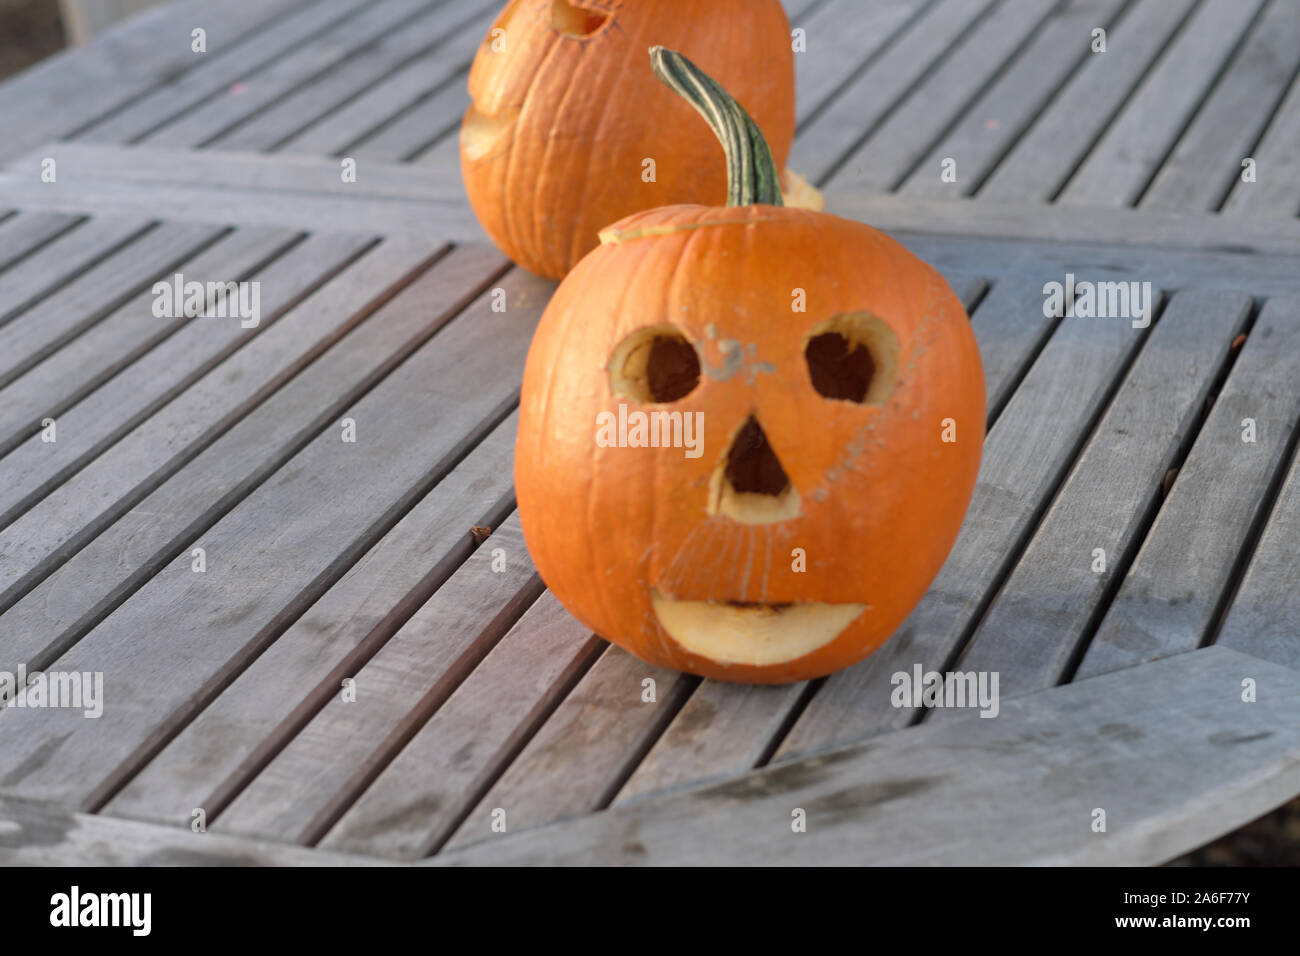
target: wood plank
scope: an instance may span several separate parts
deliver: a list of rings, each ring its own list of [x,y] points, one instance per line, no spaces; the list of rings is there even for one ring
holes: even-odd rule
[[[44,417],[58,418],[68,407],[192,321],[214,321],[185,318],[161,320],[152,313],[153,292],[147,287],[141,295],[134,295],[122,306],[53,352],[48,345],[46,330],[22,319],[5,328],[5,337],[15,341],[14,357],[48,355],[0,389],[0,453],[7,454],[27,438],[38,433]],[[287,248],[297,237],[288,230],[240,230],[228,234],[180,267],[203,281],[242,281],[250,277],[258,267]],[[238,330],[240,320],[233,318],[227,322]],[[166,277],[170,269],[145,279]]]
[[[0,290],[0,327],[42,299],[52,295],[72,279],[143,235],[151,227],[145,219],[134,217],[114,219],[91,219],[59,236],[6,271]]]
[[[337,423],[330,426],[223,518],[190,540],[207,551],[206,573],[194,574],[188,553],[170,563],[57,660],[51,669],[105,671],[105,694],[117,702],[94,722],[68,711],[13,710],[0,721],[0,779],[14,793],[91,807],[106,799],[330,587],[481,439],[485,429],[517,396],[517,377],[504,371],[521,368],[529,339],[551,285],[516,272],[505,283],[512,308],[494,313],[490,293],[474,301],[459,321],[450,322],[341,416],[356,423],[356,442],[342,441]],[[33,759],[45,740],[63,735],[58,762]],[[422,282],[404,293],[428,305]],[[321,509],[319,502],[342,500],[347,508]],[[422,431],[422,440],[411,442],[412,428]],[[488,355],[495,374],[482,373]],[[239,594],[239,606],[231,608],[230,594]]]
[[[1183,131],[1261,7],[1263,0],[1205,0],[1175,41],[1168,48],[1058,197],[1059,202],[1075,205],[1131,206],[1136,202]]]
[[[413,860],[427,855],[442,844],[467,811],[510,762],[513,755],[608,645],[581,627],[548,592],[539,599],[459,687],[318,845],[324,848]]]
[[[1074,675],[1078,680],[1199,647],[1214,624],[1240,552],[1253,524],[1262,519],[1269,487],[1284,460],[1300,419],[1300,298],[1274,298],[1264,306],[1134,562]],[[1255,443],[1242,442],[1244,418],[1256,419]]]
[[[512,413],[354,566],[137,775],[106,807],[108,813],[186,824],[194,807],[205,808],[210,827],[252,778],[315,712],[340,697],[342,680],[355,677],[372,655],[477,546],[471,527],[496,525],[512,507],[511,466],[517,418]],[[375,688],[361,684],[358,693],[373,694]]]
[[[1296,0],[1272,0],[1185,133],[1141,199],[1141,208],[1190,211],[1215,211],[1242,173],[1241,161],[1250,154],[1294,77],[1300,60],[1300,2]],[[1300,188],[1295,188],[1290,199],[1300,209]]]
[[[1253,152],[1257,165],[1255,183],[1244,183],[1237,179],[1221,210],[1227,216],[1249,216],[1258,219],[1293,219],[1300,214],[1300,149],[1300,83],[1294,81]]]
[[[472,24],[479,39],[487,32],[483,0],[442,0],[437,5],[387,33],[376,42],[346,59],[320,78],[288,94],[263,111],[218,137],[203,141],[205,146],[235,151],[257,151],[271,149],[330,114],[338,106],[352,101],[401,68],[413,65],[433,66],[446,36]]]
[[[1277,806],[1300,788],[1300,674],[1223,648],[1213,648],[1007,702],[998,720],[971,719],[924,725],[829,754],[763,770],[738,780],[635,803],[573,821],[489,840],[430,862],[441,864],[829,865],[1149,865],[1164,862]],[[1262,686],[1258,704],[1241,705],[1239,680],[1249,674]],[[792,833],[792,810],[806,811],[807,832]],[[1091,825],[1096,807],[1106,811],[1106,833],[1093,833]]]
[[[232,837],[75,812],[36,801],[0,796],[0,863],[7,867],[55,866],[100,867],[175,866],[365,866],[390,865],[381,860]]]
[[[978,21],[920,84],[906,94],[893,113],[871,131],[865,142],[854,150],[830,178],[827,184],[863,191],[894,191],[981,91],[1018,52],[1050,14],[1057,0],[1004,0]]]
[[[410,296],[397,296],[439,256],[436,249],[387,242],[370,253],[216,368],[49,495],[28,514],[43,514],[42,534],[57,547],[28,560],[32,568],[10,594],[29,592],[0,618],[0,629],[11,636],[4,650],[16,660],[49,661],[63,652],[169,561],[192,546],[192,540],[285,463],[411,353],[502,271],[504,261],[484,248],[448,256],[414,288],[439,296],[444,308],[433,312]]]
[[[15,262],[79,224],[81,218],[71,215],[49,214],[27,214],[19,213],[0,220],[0,273]]]
[[[1134,0],[1120,23],[1108,32],[1107,53],[1092,55],[985,181],[977,193],[982,198],[1001,201],[1049,201],[1054,198],[1124,104],[1130,93],[1187,19],[1197,0]]]
[[[449,849],[491,838],[498,809],[504,809],[509,830],[518,830],[591,813],[605,807],[698,681],[690,676],[647,664],[611,645],[571,691],[448,841]],[[647,700],[646,680],[654,682],[653,699]]]
[[[220,95],[177,114],[173,118],[140,137],[135,141],[175,148],[201,146],[219,139],[224,134],[303,87],[325,80],[332,71],[345,67],[349,59],[398,30],[430,6],[430,0],[378,0],[359,7],[356,13],[336,23],[301,46],[283,52],[258,71],[243,75],[237,83]]]
[[[965,672],[998,672],[1001,700],[1050,687],[1066,677],[1117,576],[1123,574],[1148,519],[1158,505],[1162,482],[1195,434],[1208,397],[1249,314],[1251,302],[1244,294],[1198,291],[1175,294],[1016,565],[971,636],[956,667]],[[1105,572],[1096,572],[1097,548],[1104,550]],[[944,718],[954,712],[928,711],[927,719]]]
[[[134,313],[124,329],[113,328],[111,318],[95,329],[110,336],[104,351],[92,351],[83,368],[84,379],[63,379],[57,372],[70,361],[77,363],[85,358],[81,341],[39,368],[41,374],[25,376],[20,382],[38,392],[58,421],[58,442],[45,443],[35,434],[4,458],[7,480],[0,490],[0,527],[5,527],[70,476],[267,328],[361,253],[372,242],[366,237],[312,236],[250,277],[260,284],[260,322],[255,328],[244,328],[238,319],[190,321],[91,392],[91,370],[106,357],[121,351],[127,339],[139,336],[139,312]],[[206,255],[185,268],[191,278],[212,275],[213,257]],[[246,261],[259,255],[252,236],[245,236],[242,256]],[[78,396],[76,403],[63,408],[55,400],[61,393]],[[240,263],[228,261],[217,264],[225,275],[233,276]],[[283,234],[283,241],[293,240],[292,234]],[[280,245],[267,237],[273,249]]]
[[[175,76],[167,77],[153,88],[120,108],[99,115],[71,137],[79,141],[103,143],[126,143],[133,142],[181,114],[199,107],[212,98],[230,94],[230,90],[245,77],[269,66],[285,53],[313,40],[318,34],[346,19],[364,4],[364,0],[319,0],[308,4],[301,4],[273,22],[247,36],[238,44],[212,48],[189,69]]]
[[[27,152],[41,142],[71,134],[89,122],[139,98],[148,91],[200,67],[206,60],[191,50],[190,33],[196,23],[206,22],[208,48],[215,57],[218,51],[232,50],[232,59],[239,60],[240,41],[264,27],[271,28],[279,17],[301,4],[301,0],[230,0],[222,5],[221,17],[210,17],[208,0],[183,0],[149,11],[99,36],[91,47],[56,54],[0,86],[0,127],[6,134],[0,146],[0,161]]]
[[[1028,38],[1021,53],[929,152],[899,190],[906,195],[933,198],[972,195],[1001,158],[1010,150],[1060,88],[1091,58],[1091,33],[1095,27],[1113,31],[1129,0],[1071,0],[1064,6],[1054,10],[1033,36]],[[956,180],[946,183],[941,176],[945,159],[956,160]]]
[[[455,572],[355,674],[357,701],[349,704],[337,692],[248,785],[221,815],[217,827],[223,832],[272,835],[306,844],[315,843],[357,799],[545,590],[526,552],[517,515],[513,513]],[[152,765],[114,804],[115,809],[154,772]],[[498,548],[505,565],[496,565]]]
[[[1292,460],[1290,469],[1216,641],[1219,645],[1245,651],[1292,668],[1300,669],[1300,604],[1296,585],[1300,578],[1300,554],[1295,546],[1300,537],[1300,456],[1295,453],[1296,440],[1291,441]]]
[[[1091,319],[1071,315],[1063,319],[986,438],[979,479],[959,537],[932,587],[890,640],[864,661],[827,679],[777,751],[780,760],[908,724],[913,714],[891,706],[891,675],[921,662],[926,670],[943,670],[1020,547],[1067,472],[1077,448],[1109,398],[1114,383],[1146,336],[1126,319]],[[1106,276],[1079,276],[1080,280],[1103,281]]]
[[[469,103],[465,74],[498,11],[492,8],[442,40],[435,50],[407,65],[360,95],[276,146],[276,152],[339,155],[349,152],[369,160],[403,161],[431,142],[436,135],[457,127]]]
[[[905,95],[990,6],[990,0],[940,0],[888,45],[874,61],[839,92],[810,123],[801,127],[792,151],[790,165],[818,185],[823,184],[849,152],[871,131],[880,125]]]

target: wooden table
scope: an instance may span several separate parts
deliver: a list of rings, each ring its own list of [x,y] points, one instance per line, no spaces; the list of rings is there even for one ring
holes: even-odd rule
[[[831,209],[890,230],[942,270],[969,308],[986,367],[990,424],[980,480],[962,535],[931,591],[888,645],[861,665],[819,682],[772,689],[714,683],[650,668],[581,629],[542,587],[523,546],[509,481],[519,377],[531,332],[554,286],[511,267],[481,236],[461,195],[455,148],[467,66],[492,19],[496,0],[190,0],[155,10],[0,87],[0,550],[0,671],[103,672],[104,713],[9,707],[0,716],[0,860],[6,863],[431,862],[1153,863],[1171,859],[1300,793],[1300,28],[1300,0],[790,0],[808,47],[798,58],[800,128],[791,164],[825,189]],[[154,317],[152,284],[175,274],[259,280],[261,323]],[[999,673],[1000,715],[892,707],[892,675],[914,668]],[[1045,282],[1149,281],[1159,302],[1154,323],[1043,314]],[[357,160],[357,182],[341,183],[342,160]],[[206,29],[207,53],[191,51],[193,28]],[[1107,30],[1106,53],[1090,49],[1095,27]]]

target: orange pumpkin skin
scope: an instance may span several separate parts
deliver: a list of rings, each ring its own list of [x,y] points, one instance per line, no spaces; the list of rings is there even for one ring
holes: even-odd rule
[[[602,244],[563,281],[541,320],[529,353],[523,383],[515,472],[519,511],[529,551],[549,589],[585,626],[650,663],[732,682],[781,683],[813,678],[849,666],[879,648],[922,597],[954,543],[976,481],[985,424],[984,379],[975,339],[962,305],[939,274],[882,232],[833,215],[773,206],[720,207],[678,206],[640,214],[606,229]],[[678,601],[778,605],[814,602],[868,605],[837,635],[799,658],[758,663],[713,658],[684,647],[662,625],[651,596],[655,593]],[[832,316],[865,311],[883,320],[897,336],[897,372],[891,393],[878,405],[826,398],[815,390],[804,350],[811,330]],[[753,414],[801,500],[798,516],[763,524],[748,524],[711,510],[711,480],[737,428]],[[702,371],[695,391],[668,405],[642,405],[612,390],[609,359],[631,332],[667,324],[677,327],[696,347]],[[629,410],[703,412],[703,455],[690,459],[681,448],[598,447],[597,414]],[[806,312],[791,311],[796,288],[806,292]],[[807,570],[795,571],[794,549],[804,549]],[[955,429],[955,441],[943,441],[945,425]]]
[[[460,147],[462,172],[469,201],[485,231],[504,253],[531,272],[559,280],[597,243],[599,229],[635,212],[676,203],[722,204],[726,193],[726,169],[721,145],[700,133],[699,117],[644,67],[646,49],[656,43],[684,49],[735,95],[763,130],[779,168],[783,168],[794,132],[794,70],[789,25],[780,0],[514,0],[500,16],[475,57],[468,80],[472,104],[463,121]],[[654,182],[643,182],[643,160],[655,160]],[[504,51],[493,52],[493,31],[503,28]]]

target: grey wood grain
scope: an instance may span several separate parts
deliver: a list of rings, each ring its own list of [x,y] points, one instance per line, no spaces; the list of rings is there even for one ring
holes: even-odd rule
[[[0,863],[7,867],[60,866],[138,867],[157,866],[364,866],[393,865],[377,859],[294,847],[267,841],[245,839],[78,812],[44,803],[0,795]]]
[[[465,560],[475,547],[471,527],[495,525],[511,496],[511,462],[516,426],[514,414],[496,428],[327,592],[294,623],[156,757],[107,807],[108,812],[185,824],[195,806],[205,808],[210,823],[223,817],[227,805],[315,710],[339,698],[341,681],[356,674],[371,654],[449,573],[441,570]],[[367,685],[363,693],[373,695],[377,688]]]
[[[484,427],[516,398],[518,378],[503,371],[521,368],[530,336],[552,284],[514,274],[505,285],[513,308],[494,313],[490,294],[479,298],[339,417],[356,423],[356,441],[343,441],[338,424],[329,427],[220,520],[191,540],[207,552],[205,574],[194,573],[188,553],[171,562],[52,664],[51,668],[105,672],[104,716],[91,722],[69,712],[11,711],[0,722],[0,779],[12,792],[90,806],[107,797],[347,571],[380,538],[482,437]],[[31,758],[43,739],[64,735],[58,761],[41,764]],[[497,375],[485,376],[481,368],[489,355]],[[322,501],[345,503],[346,507],[320,508]]]
[[[1285,455],[1300,418],[1300,298],[1274,298],[1264,306],[1133,564],[1083,657],[1074,679],[1086,678],[1198,647],[1214,625],[1219,606],[1252,523],[1260,519],[1270,481],[1285,464]],[[1242,442],[1244,419],[1256,420],[1255,443]],[[1271,610],[1264,606],[1259,617],[1269,620]],[[1240,613],[1249,618],[1248,604]]]
[[[188,552],[197,537],[327,427],[334,429],[343,413],[474,297],[504,267],[500,257],[485,249],[469,249],[441,260],[431,273],[422,271],[438,250],[387,242],[345,271],[76,474],[28,513],[43,515],[42,535],[59,542],[15,589],[20,593],[40,581],[0,618],[7,660],[38,662],[54,659],[178,554]],[[430,311],[429,301],[440,301],[441,309]]]
[[[899,102],[895,111],[868,134],[867,140],[850,154],[827,184],[863,191],[893,191],[919,163],[939,137],[960,117],[985,84],[994,79],[1005,61],[1016,55],[1056,5],[1055,0],[1004,0],[973,25],[926,77]]]
[[[1130,206],[1135,203],[1178,138],[1262,4],[1262,0],[1205,0],[1173,43],[1166,50],[1059,196],[1060,202],[1076,205]]]
[[[1296,73],[1300,58],[1300,3],[1295,0],[1272,0],[1215,87],[1141,199],[1141,208],[1194,211],[1215,210],[1242,173],[1241,163],[1250,153]],[[1293,182],[1292,205],[1300,210],[1300,186]]]
[[[140,311],[127,317],[136,320],[123,329],[113,328],[110,317],[93,332],[107,331],[108,339],[103,352],[91,349],[85,365],[77,365],[84,378],[61,379],[57,371],[67,365],[62,352],[19,382],[38,391],[49,412],[57,414],[58,442],[41,442],[39,434],[28,439],[3,458],[8,481],[0,489],[0,528],[5,526],[182,391],[274,323],[289,309],[365,249],[370,239],[337,235],[310,237],[250,277],[260,284],[260,317],[257,327],[244,328],[239,318],[191,320],[89,393],[93,368],[123,348],[123,340],[138,336]],[[237,275],[240,262],[215,259],[216,249],[184,266],[192,280]],[[244,236],[243,259],[256,258],[259,250],[253,236]],[[79,341],[66,352],[78,364],[87,354]],[[61,393],[77,396],[76,404],[59,409],[56,399]],[[272,250],[281,245],[268,236]]]
[[[422,56],[275,147],[277,152],[340,155],[346,150],[367,159],[404,160],[439,133],[458,125],[469,103],[465,76],[476,52],[498,12],[492,6],[448,36],[429,54]]]
[[[608,645],[581,627],[547,591],[505,636],[321,841],[321,848],[409,859],[425,856],[444,841],[476,799],[496,779],[541,720],[545,718]],[[509,829],[512,815],[507,811],[505,822]]]
[[[1072,0],[1055,11],[1026,42],[1022,54],[1010,61],[1006,69],[917,165],[900,190],[903,194],[933,198],[970,195],[1069,78],[1075,75],[1091,54],[1091,33],[1094,28],[1114,29],[1118,14],[1122,15],[1129,0]],[[944,159],[956,160],[956,181],[946,183],[941,176]]]
[[[996,720],[971,719],[924,725],[852,747],[764,770],[736,780],[637,802],[577,820],[491,839],[430,861],[435,864],[844,865],[1154,865],[1202,844],[1284,802],[1300,785],[1300,674],[1223,648],[1215,647],[1008,702]],[[1261,687],[1257,704],[1241,702],[1241,679],[1252,676]],[[792,813],[797,808],[806,812],[807,832],[792,833]],[[1097,808],[1106,811],[1106,832],[1091,830]]]
[[[190,34],[196,23],[204,21],[209,51],[238,50],[242,41],[298,4],[298,0],[233,0],[223,3],[221,17],[210,17],[208,0],[181,0],[149,11],[99,36],[90,48],[65,51],[46,60],[0,86],[0,128],[6,132],[0,147],[0,161],[28,151],[41,142],[71,134],[90,122],[123,107],[150,90],[200,67],[205,60],[191,49]]]
[[[990,6],[990,0],[940,0],[914,21],[824,106],[820,113],[800,129],[792,151],[790,165],[820,186],[865,135],[878,126],[902,98]]]
[[[60,290],[66,283],[142,235],[149,229],[149,222],[136,215],[129,218],[91,219],[64,233],[10,267],[4,274],[0,290],[0,328],[40,300]]]
[[[192,321],[208,321],[184,317],[159,320],[152,312],[153,292],[148,287],[123,305],[28,368],[0,391],[0,452],[6,453],[39,430],[44,417],[58,417],[69,406]],[[295,234],[287,230],[238,230],[224,236],[193,259],[177,266],[189,272],[187,278],[202,281],[243,281],[295,240]],[[42,356],[48,348],[49,331],[24,318],[9,324],[2,333],[13,342],[14,358]],[[170,270],[145,273],[146,281],[169,278]],[[141,267],[156,271],[157,260],[143,260]],[[239,318],[226,319],[226,325],[239,329]],[[156,254],[165,254],[164,246],[153,249]],[[139,286],[138,277],[131,277],[131,286]]]
[[[29,214],[17,213],[0,221],[0,272],[46,243],[77,225],[81,219],[77,216],[39,213]]]
[[[1222,208],[1225,217],[1249,216],[1258,220],[1278,218],[1293,219],[1300,214],[1300,197],[1297,186],[1300,181],[1300,84],[1294,81],[1253,152],[1252,158],[1256,159],[1256,182],[1246,183],[1237,179]]]
[[[474,668],[544,591],[528,556],[517,515],[511,515],[399,629],[377,653],[355,672],[357,700],[348,703],[337,693],[269,763],[221,815],[217,827],[223,832],[270,835],[300,843],[314,843],[328,830],[470,674]],[[154,775],[150,766],[138,783]],[[504,565],[496,565],[499,550]]]
[[[1090,57],[986,180],[977,194],[982,198],[1001,201],[1052,200],[1103,133],[1129,95],[1195,6],[1195,0],[1134,0],[1121,22],[1107,33],[1107,52]]]
[[[138,142],[174,147],[192,147],[209,143],[303,87],[326,80],[330,72],[345,66],[349,58],[379,42],[430,7],[430,0],[379,0],[359,6],[354,14],[336,22],[309,42],[282,52],[256,72],[242,76],[235,87],[177,114],[173,118],[138,138]]]
[[[1300,599],[1297,594],[1300,577],[1300,551],[1295,544],[1300,538],[1300,455],[1295,455],[1293,441],[1291,466],[1222,627],[1216,639],[1219,645],[1234,648],[1300,670]]]
[[[1116,576],[1124,571],[1126,558],[1139,543],[1144,522],[1157,505],[1163,480],[1194,433],[1212,388],[1250,311],[1250,299],[1242,293],[1182,292],[1173,297],[1017,563],[979,623],[955,667],[965,672],[997,672],[1002,700],[1052,686],[1065,677]],[[1098,574],[1094,566],[1096,549],[1103,549],[1106,570]],[[929,711],[927,718],[944,718],[955,711]]]
[[[960,645],[970,623],[1005,573],[1004,569],[1067,472],[1076,449],[1107,400],[1116,379],[1145,337],[1128,319],[1094,319],[1071,315],[1062,320],[985,440],[982,467],[960,535],[931,588],[889,641],[864,661],[827,679],[782,744],[777,757],[784,759],[906,725],[913,713],[891,706],[892,674],[920,663],[927,670],[940,670]],[[1105,276],[1078,276],[1097,282]]]
[[[344,60],[322,76],[283,97],[263,111],[218,137],[204,141],[205,145],[228,150],[266,150],[283,143],[294,134],[327,117],[339,104],[348,102],[365,93],[395,71],[407,66],[422,64],[427,69],[443,60],[438,55],[445,37],[472,24],[479,39],[486,33],[482,0],[441,0],[437,5],[382,35],[377,41]],[[452,69],[460,69],[460,63],[447,63]]]

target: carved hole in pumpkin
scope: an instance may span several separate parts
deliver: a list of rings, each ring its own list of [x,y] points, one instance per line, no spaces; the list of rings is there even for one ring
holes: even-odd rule
[[[714,472],[711,482],[710,513],[725,515],[748,524],[767,524],[795,517],[800,513],[800,499],[757,419],[751,415],[738,429]]]
[[[818,325],[809,333],[804,350],[813,386],[823,397],[862,404],[881,405],[893,391],[897,380],[899,346],[895,333],[884,321],[867,312],[854,312],[836,316]]]
[[[467,158],[476,161],[488,155],[503,137],[514,127],[518,114],[518,110],[505,111],[497,115],[489,115],[480,111],[476,106],[471,105],[465,117],[461,131],[461,143]]]
[[[591,35],[608,21],[610,16],[574,7],[568,0],[553,0],[551,11],[551,21],[555,29],[569,36],[582,37]]]
[[[628,337],[615,351],[610,362],[611,387],[614,392],[644,404],[663,404],[677,401],[689,395],[698,385],[701,373],[699,357],[693,345],[680,331],[671,326],[664,325],[639,330]]]

